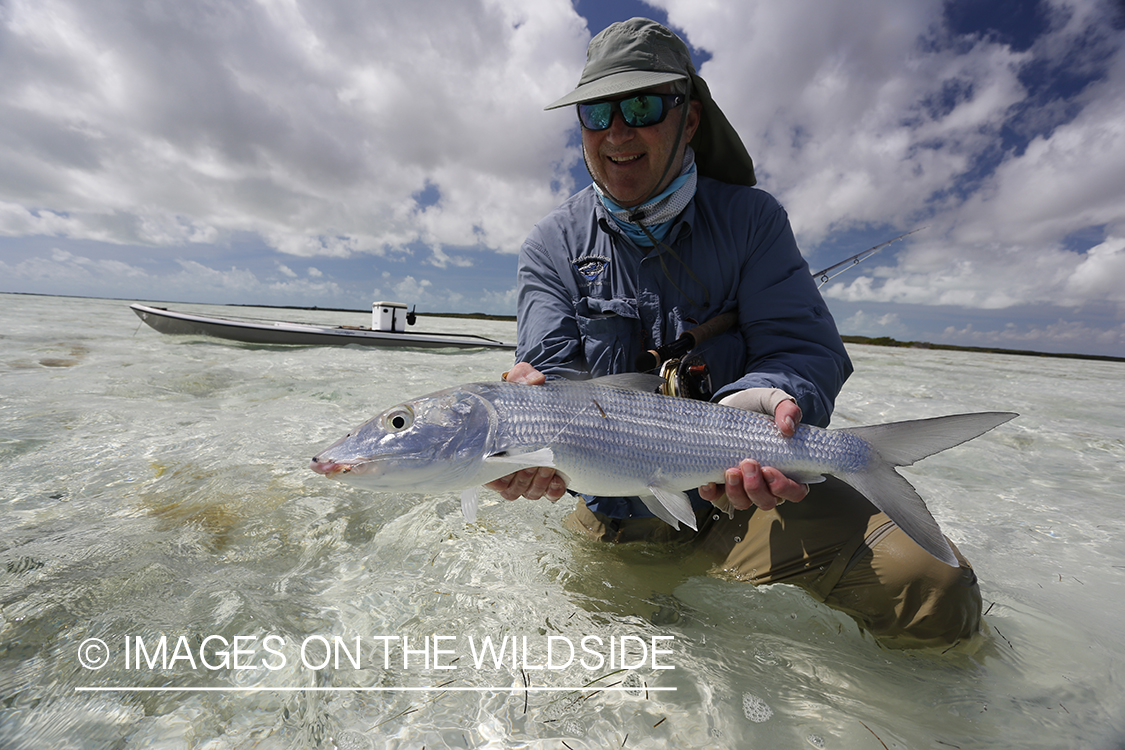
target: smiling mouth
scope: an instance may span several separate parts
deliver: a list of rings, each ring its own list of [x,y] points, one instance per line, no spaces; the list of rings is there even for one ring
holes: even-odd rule
[[[636,154],[638,155],[620,157],[610,156],[606,157],[614,164],[625,164],[630,163],[639,159],[644,155],[642,154]]]

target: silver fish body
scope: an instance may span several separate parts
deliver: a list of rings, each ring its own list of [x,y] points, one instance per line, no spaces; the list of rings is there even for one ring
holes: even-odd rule
[[[604,496],[638,496],[656,516],[676,527],[682,522],[695,529],[695,515],[684,492],[709,482],[722,482],[725,470],[750,457],[798,481],[812,483],[832,474],[855,487],[931,554],[953,566],[957,563],[935,520],[909,483],[893,470],[975,437],[1017,416],[1007,412],[988,412],[839,430],[800,425],[792,438],[783,437],[770,417],[713,403],[658,395],[650,390],[658,379],[640,374],[577,382],[558,381],[536,387],[499,382],[472,383],[430,394],[388,409],[318,454],[309,465],[314,471],[381,491],[408,490],[441,491],[462,490],[462,506],[468,520],[475,520],[478,486],[523,468],[549,465],[562,474],[573,491]]]

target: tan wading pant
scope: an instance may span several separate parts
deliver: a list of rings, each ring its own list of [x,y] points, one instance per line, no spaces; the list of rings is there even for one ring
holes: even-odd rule
[[[770,511],[752,510],[736,511],[733,518],[716,508],[697,512],[699,532],[684,528],[678,531],[657,518],[613,519],[589,510],[581,499],[565,523],[569,528],[603,541],[620,542],[637,541],[686,543],[706,553],[724,570],[753,584],[786,583],[800,586],[821,602],[847,613],[886,644],[899,647],[943,646],[971,636],[979,629],[982,605],[979,589],[973,568],[954,546],[960,568],[951,567],[929,555],[859,493],[832,477],[822,483],[811,485],[809,494],[801,503],[785,503]]]

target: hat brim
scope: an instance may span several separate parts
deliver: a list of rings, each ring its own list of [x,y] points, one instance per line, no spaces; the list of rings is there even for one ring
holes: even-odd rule
[[[687,79],[686,75],[674,73],[650,71],[629,71],[609,75],[579,86],[569,94],[548,105],[543,109],[548,110],[579,103],[609,98],[622,95],[672,82]]]

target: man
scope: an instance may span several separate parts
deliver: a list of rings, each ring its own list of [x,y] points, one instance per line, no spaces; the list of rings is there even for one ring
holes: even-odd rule
[[[756,188],[752,160],[692,64],[686,45],[669,30],[645,18],[612,25],[592,40],[579,87],[547,108],[577,105],[585,162],[595,184],[573,196],[535,226],[522,248],[519,262],[517,362],[506,379],[534,385],[556,377],[581,378],[633,371],[636,354],[674,340],[687,330],[727,312],[737,312],[737,325],[707,340],[697,350],[708,364],[719,402],[772,415],[781,433],[790,438],[801,421],[825,427],[851,365],[833,321],[797,247],[786,214],[774,198]],[[654,517],[637,498],[582,497],[567,525],[603,541],[682,540],[711,553],[721,566],[754,583],[786,582],[802,586],[817,598],[854,616],[863,627],[900,645],[944,645],[969,636],[979,627],[980,595],[970,565],[953,568],[929,556],[859,494],[834,479],[810,488],[748,458],[726,473],[724,486],[702,486],[693,499],[700,531],[676,531]],[[551,468],[519,471],[489,485],[505,497],[558,500],[567,488]],[[734,519],[719,511],[734,507]]]

